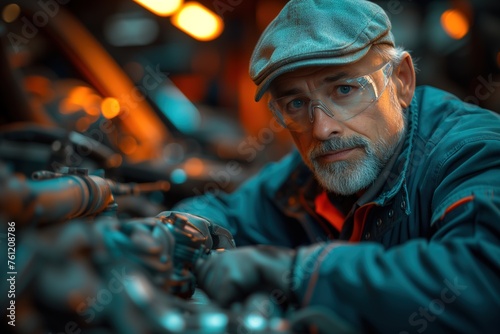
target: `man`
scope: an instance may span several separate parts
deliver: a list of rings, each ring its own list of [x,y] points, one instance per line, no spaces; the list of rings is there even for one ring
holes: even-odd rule
[[[197,215],[231,231],[238,248],[212,255],[196,269],[199,286],[224,307],[243,300],[252,293],[263,290],[299,307],[325,306],[359,331],[389,333],[412,332],[451,332],[484,333],[498,330],[500,318],[500,118],[495,113],[464,103],[448,93],[429,87],[415,87],[415,72],[411,56],[395,46],[388,18],[380,7],[370,2],[359,0],[291,0],[263,33],[251,59],[250,74],[257,86],[256,101],[268,94],[270,108],[280,123],[289,130],[298,150],[276,163],[271,164],[231,194],[193,198],[178,204],[174,210]]]

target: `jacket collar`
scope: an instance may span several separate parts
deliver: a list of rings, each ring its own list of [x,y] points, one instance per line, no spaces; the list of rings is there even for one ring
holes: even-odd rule
[[[410,163],[415,141],[418,124],[418,103],[416,98],[414,97],[410,105],[405,111],[407,114],[407,133],[401,147],[398,148],[399,152],[395,154],[395,158],[393,162],[384,168],[379,177],[379,181],[383,183],[381,193],[372,201],[375,203],[382,206],[386,205],[390,201],[400,192],[404,198],[406,203],[405,212],[408,216],[411,212],[411,209],[406,181],[408,175]]]

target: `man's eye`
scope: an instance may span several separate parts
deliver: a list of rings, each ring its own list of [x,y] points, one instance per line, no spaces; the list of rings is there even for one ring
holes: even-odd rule
[[[304,100],[300,99],[295,99],[288,103],[288,108],[286,109],[293,111],[299,110],[303,108],[305,104]]]
[[[352,90],[352,86],[344,85],[342,85],[338,87],[337,90],[339,94],[344,95],[349,94]]]

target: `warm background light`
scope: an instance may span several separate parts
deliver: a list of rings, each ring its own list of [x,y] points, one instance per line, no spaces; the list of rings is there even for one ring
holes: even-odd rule
[[[109,98],[104,99],[101,104],[102,114],[105,118],[110,119],[111,119],[117,116],[120,112],[120,104],[118,100],[117,99],[108,97]]]
[[[222,33],[223,27],[223,22],[221,18],[210,10],[199,3],[195,2],[189,2],[184,5],[183,8],[172,17],[172,21],[173,25],[198,40],[203,41],[207,41],[215,39]]]
[[[42,101],[47,102],[51,100],[54,96],[54,91],[52,87],[52,82],[47,78],[43,76],[39,75],[30,75],[24,79],[24,85],[27,91],[33,94],[42,99]]]
[[[186,172],[188,176],[192,177],[196,177],[202,175],[205,170],[205,166],[203,161],[201,159],[197,158],[191,158],[186,161],[184,168],[185,173]]]
[[[256,23],[261,33],[267,26],[278,14],[287,2],[286,0],[276,0],[272,1],[266,0],[260,0],[256,6]]]
[[[68,100],[73,104],[81,106],[84,106],[86,101],[94,92],[91,88],[84,86],[78,86],[73,88],[72,88],[68,95]]]
[[[468,33],[469,29],[469,23],[467,19],[464,14],[459,11],[454,9],[450,9],[445,11],[441,16],[441,24],[446,33],[453,39],[460,39],[464,37]]]
[[[130,136],[125,136],[120,139],[120,140],[118,144],[121,151],[126,154],[128,155],[132,154],[137,150],[138,146],[137,140],[134,137]]]
[[[70,90],[67,97],[61,101],[59,107],[59,111],[63,114],[69,114],[77,112],[83,110],[90,116],[98,116],[100,112],[102,97],[96,94],[95,91],[88,87],[84,86],[76,86]]]
[[[89,129],[89,128],[93,122],[92,118],[88,117],[89,116],[86,116],[79,118],[76,123],[75,126],[78,132],[83,132]]]
[[[6,6],[5,6],[2,12],[2,17],[5,22],[9,23],[15,21],[19,16],[21,11],[20,7],[16,4],[10,4]]]
[[[159,16],[167,16],[171,15],[177,11],[181,6],[184,0],[133,0],[137,3],[141,5],[155,14]]]

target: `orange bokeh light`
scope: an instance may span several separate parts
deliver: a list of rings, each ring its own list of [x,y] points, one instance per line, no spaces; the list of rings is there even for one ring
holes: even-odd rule
[[[455,9],[449,9],[444,12],[441,16],[441,24],[446,33],[453,39],[460,39],[464,37],[468,33],[469,29],[469,24],[468,20],[465,15],[461,12]]]
[[[173,25],[198,40],[203,41],[209,41],[215,39],[222,33],[224,26],[222,19],[212,11],[197,2],[189,2],[184,5],[171,19]]]
[[[205,166],[202,160],[198,158],[191,158],[185,162],[184,170],[188,176],[201,176],[205,169]]]
[[[96,94],[89,94],[83,104],[83,105],[85,112],[89,115],[94,116],[98,116],[100,112],[99,108],[102,102],[102,97]]]
[[[132,154],[137,150],[138,146],[137,140],[134,137],[130,136],[124,136],[124,137],[120,139],[119,146],[120,150],[124,153],[128,155]]]
[[[12,3],[14,4],[9,4],[5,6],[2,12],[2,18],[6,23],[10,23],[16,20],[19,16],[21,12],[21,7],[20,9],[19,5]]]
[[[101,96],[95,94],[91,88],[83,86],[78,86],[70,90],[68,97],[61,101],[60,106],[60,112],[64,114],[74,113],[83,109],[88,115],[93,116],[98,116],[100,112],[100,108],[102,100]]]
[[[137,3],[141,5],[155,14],[159,16],[168,16],[174,13],[179,9],[183,2],[183,0],[133,0]]]
[[[76,104],[82,106],[84,105],[85,101],[89,95],[93,94],[93,90],[88,87],[82,86],[77,86],[71,90],[68,96],[69,101],[74,104]]]
[[[114,98],[108,97],[103,100],[101,104],[102,115],[107,119],[111,119],[119,115],[120,111],[120,104],[118,100]]]

